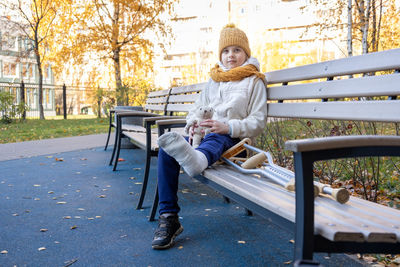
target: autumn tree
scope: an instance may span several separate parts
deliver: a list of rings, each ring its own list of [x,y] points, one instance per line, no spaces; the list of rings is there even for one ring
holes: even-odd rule
[[[43,107],[43,64],[46,59],[46,54],[48,50],[48,47],[46,42],[49,37],[50,30],[57,15],[56,7],[57,5],[57,1],[51,0],[13,0],[3,4],[4,8],[9,12],[10,21],[14,23],[24,34],[24,37],[31,41],[33,45],[33,49],[37,66],[39,77],[38,88],[39,86],[39,105],[40,119],[45,119]]]
[[[75,3],[72,6],[70,17],[74,23],[71,27],[76,29],[74,35],[70,35],[67,46],[72,50],[79,50],[81,57],[86,53],[91,53],[95,54],[106,62],[111,61],[113,65],[116,94],[118,96],[117,105],[123,105],[128,104],[124,96],[124,91],[122,65],[128,65],[150,70],[152,66],[153,44],[151,40],[157,33],[159,41],[170,34],[170,31],[164,20],[165,14],[172,14],[174,0],[137,0],[133,1],[129,0],[92,0],[83,2]]]
[[[312,5],[303,8],[308,12],[313,10],[318,21],[319,31],[320,34],[326,33],[329,29],[336,28],[338,31],[342,25],[347,25],[347,51],[348,56],[353,55],[353,47],[357,47],[359,51],[363,54],[380,50],[382,34],[387,32],[387,29],[398,28],[396,18],[399,12],[396,13],[395,0],[348,0],[324,1],[312,0]],[[399,36],[398,30],[394,36]],[[390,47],[386,46],[386,50],[394,46]]]

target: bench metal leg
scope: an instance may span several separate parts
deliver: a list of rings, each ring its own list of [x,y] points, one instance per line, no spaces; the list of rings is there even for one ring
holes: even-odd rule
[[[104,150],[108,150],[107,149],[109,143],[109,140],[110,138],[112,125],[110,123],[109,127],[107,139],[106,144]]]
[[[151,160],[151,153],[150,151],[146,151],[146,159],[144,177],[143,179],[141,191],[138,203],[136,209],[141,209],[142,207],[146,192],[147,188],[148,181],[150,168]]]
[[[296,181],[296,220],[295,243],[295,260],[312,260],[314,248],[314,210],[313,165],[313,161],[308,158],[306,153],[296,152],[294,154],[294,158]]]
[[[154,200],[153,203],[150,214],[149,221],[153,221],[155,220],[155,216],[157,211],[159,199],[158,190],[158,184],[157,184],[155,192]]]
[[[115,139],[114,143],[113,150],[109,164],[110,165],[114,164],[113,163],[114,158],[117,146],[118,144],[119,132],[116,128],[115,135]]]
[[[253,216],[253,212],[251,210],[247,209],[246,210],[246,215],[249,216]]]
[[[121,145],[122,134],[119,134],[118,141],[118,143],[116,151],[116,157],[114,163],[113,171],[117,171],[116,170],[118,164],[118,161],[120,153]]]
[[[231,201],[228,197],[224,196],[223,197],[224,202],[228,204],[232,202]]]

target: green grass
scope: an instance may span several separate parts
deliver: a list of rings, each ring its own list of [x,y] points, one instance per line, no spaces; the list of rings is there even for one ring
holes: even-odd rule
[[[104,133],[108,132],[108,118],[103,118],[99,119],[88,116],[68,116],[67,120],[62,119],[62,117],[54,117],[50,119],[46,118],[46,120],[28,119],[25,121],[17,121],[9,124],[5,123],[0,123],[0,144],[36,140],[54,138],[85,135]]]

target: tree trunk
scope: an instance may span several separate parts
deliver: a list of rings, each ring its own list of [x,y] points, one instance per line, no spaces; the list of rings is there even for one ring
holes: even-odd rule
[[[366,10],[363,15],[364,19],[364,23],[362,26],[362,33],[363,31],[362,40],[362,54],[367,54],[368,52],[368,35],[369,23],[370,5],[370,0],[367,0],[366,3]]]
[[[124,94],[122,84],[121,74],[120,57],[120,52],[119,48],[115,50],[114,49],[113,54],[114,67],[115,73],[116,89],[117,101],[117,105],[123,105],[124,103]]]
[[[352,20],[352,0],[348,0],[348,30],[347,41],[347,45],[348,57],[350,57],[353,55],[352,40],[352,29],[353,25]]]
[[[40,119],[43,120],[45,119],[43,105],[43,75],[41,63],[41,58],[39,53],[39,49],[38,45],[39,45],[37,40],[35,40],[35,53],[36,61],[38,69],[39,75],[38,91],[39,105],[39,109]]]

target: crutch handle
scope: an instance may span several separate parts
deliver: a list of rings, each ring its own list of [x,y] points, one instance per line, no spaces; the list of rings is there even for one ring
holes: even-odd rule
[[[267,158],[265,154],[266,153],[259,153],[255,155],[246,160],[241,166],[242,168],[247,169],[251,169],[255,168],[259,165],[263,163]]]

